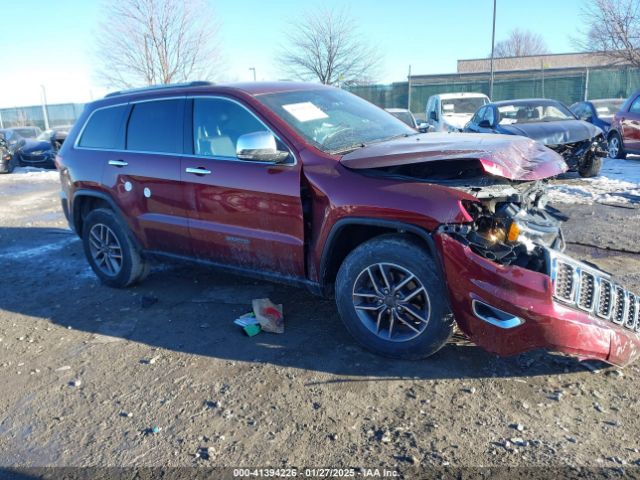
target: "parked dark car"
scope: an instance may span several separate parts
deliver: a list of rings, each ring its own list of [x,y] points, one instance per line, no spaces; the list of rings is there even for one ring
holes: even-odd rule
[[[6,129],[0,129],[0,140],[2,144],[0,148],[2,152],[0,156],[0,173],[12,173],[15,167],[19,165],[19,161],[16,153],[19,148],[27,141],[17,133],[17,129],[11,128]]]
[[[620,109],[614,116],[608,134],[609,156],[612,158],[624,159],[628,153],[635,154],[640,154],[640,91],[637,91],[626,100]]]
[[[577,171],[583,177],[593,177],[599,174],[603,158],[607,154],[605,137],[601,129],[587,122],[577,119],[569,109],[559,102],[545,99],[531,99],[494,102],[480,108],[465,127],[464,132],[493,133],[525,136],[538,141],[562,155],[571,171]]]
[[[429,125],[425,122],[418,122],[415,117],[411,111],[407,109],[397,108],[386,108],[385,110],[394,116],[399,119],[412,128],[422,133],[426,133],[429,129]]]
[[[0,173],[12,173],[16,166],[17,162],[13,154],[10,149],[7,141],[4,136],[4,134],[0,131]]]
[[[16,154],[19,164],[25,166],[33,166],[45,168],[55,168],[54,158],[56,154],[64,142],[68,134],[68,126],[65,126],[43,131],[36,139],[26,139],[21,147],[17,150]]]
[[[377,106],[343,90],[315,84],[250,82],[245,84],[215,85],[200,83],[118,92],[87,105],[56,158],[62,186],[61,204],[71,226],[81,238],[89,264],[104,284],[122,288],[141,281],[148,274],[150,258],[181,258],[257,277],[306,287],[316,294],[335,297],[338,312],[349,332],[366,348],[389,357],[414,359],[429,356],[441,348],[452,335],[454,320],[470,339],[493,353],[509,355],[535,348],[547,348],[623,366],[640,355],[638,299],[598,268],[560,253],[564,245],[558,221],[545,210],[545,180],[567,170],[559,154],[530,139],[515,136],[448,133],[420,134]]]
[[[609,130],[611,122],[615,114],[619,111],[625,100],[623,99],[600,99],[574,103],[570,109],[578,119],[591,123],[600,128],[607,134]]]

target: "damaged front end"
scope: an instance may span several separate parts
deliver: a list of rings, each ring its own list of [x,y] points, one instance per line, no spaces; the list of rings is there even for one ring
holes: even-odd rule
[[[547,147],[552,149],[562,156],[568,166],[570,171],[577,171],[585,176],[593,176],[599,174],[599,165],[600,159],[607,156],[607,144],[603,133],[592,138],[576,142],[556,145],[547,145]],[[593,167],[598,164],[597,168]]]
[[[640,355],[640,303],[638,297],[617,284],[609,274],[592,265],[575,260],[562,253],[564,246],[559,220],[549,213],[542,184],[537,182],[473,188],[464,187],[465,192],[476,197],[477,201],[461,201],[473,221],[463,224],[443,224],[434,234],[449,290],[452,309],[460,327],[475,343],[492,352],[502,355],[512,355],[536,348],[544,348],[588,358],[599,359],[622,367]]]

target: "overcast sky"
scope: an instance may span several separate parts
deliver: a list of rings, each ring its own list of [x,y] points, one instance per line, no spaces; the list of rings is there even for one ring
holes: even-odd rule
[[[103,95],[107,90],[94,77],[95,62],[92,56],[95,32],[100,16],[109,13],[100,0],[22,0],[3,2],[2,16],[5,21],[0,29],[0,45],[2,49],[0,83],[0,107],[22,106],[41,103],[41,85],[45,86],[48,103],[85,102]],[[493,0],[396,0],[392,1],[338,0],[324,0],[321,4],[346,6],[361,34],[378,47],[382,60],[381,83],[405,80],[410,63],[414,74],[445,73],[456,72],[456,59],[485,57],[490,51]],[[300,12],[321,3],[305,0],[211,0],[221,25],[220,39],[226,66],[220,74],[220,81],[252,80],[251,66],[256,68],[258,80],[273,80],[283,77],[274,61],[290,21],[300,16]],[[529,29],[543,36],[553,53],[572,51],[571,37],[576,35],[580,25],[579,10],[587,0],[498,0],[496,42],[505,37],[513,28]]]

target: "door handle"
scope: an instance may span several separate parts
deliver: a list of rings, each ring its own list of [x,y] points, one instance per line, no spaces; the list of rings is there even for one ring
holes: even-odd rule
[[[128,163],[124,161],[118,160],[109,160],[108,163],[109,165],[119,167],[123,167],[128,165]]]
[[[185,169],[185,173],[189,173],[197,175],[206,175],[211,174],[211,171],[202,167],[192,168],[193,167],[189,167]]]

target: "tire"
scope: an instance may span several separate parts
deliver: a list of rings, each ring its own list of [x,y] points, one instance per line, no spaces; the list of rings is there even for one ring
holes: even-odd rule
[[[148,264],[141,256],[131,238],[127,227],[122,224],[113,211],[106,209],[95,209],[88,214],[83,223],[82,236],[84,251],[91,267],[100,280],[105,284],[114,288],[125,288],[141,280],[148,270]]]
[[[434,259],[414,241],[402,235],[391,234],[377,237],[360,245],[348,255],[339,269],[336,280],[336,304],[343,323],[355,340],[368,350],[381,355],[398,359],[420,359],[432,355],[445,345],[453,332],[453,319],[450,314],[443,280],[440,276]],[[380,270],[381,266],[391,287],[398,286],[397,295],[384,293],[386,286]],[[418,313],[426,322],[418,320],[411,312]],[[374,279],[380,295],[372,288]],[[414,276],[415,280],[408,280],[410,275]],[[403,303],[405,297],[410,303]],[[392,326],[391,317],[395,320]],[[407,326],[407,321],[413,328]]]
[[[597,156],[592,153],[588,153],[584,158],[579,161],[578,168],[578,172],[581,178],[589,178],[594,177],[599,175],[602,165],[602,157]]]
[[[608,138],[608,148],[609,158],[622,159],[626,159],[626,151],[625,153],[623,142],[620,136],[617,132],[613,132]]]

